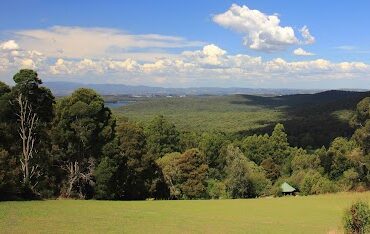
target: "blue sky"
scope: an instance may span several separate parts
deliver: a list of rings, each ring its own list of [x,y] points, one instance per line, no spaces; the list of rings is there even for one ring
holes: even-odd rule
[[[162,1],[12,1],[3,3],[0,16],[0,80],[10,83],[12,74],[22,67],[28,67],[38,70],[43,80],[51,81],[56,80],[91,83],[121,83],[125,84],[174,87],[209,86],[229,86],[275,88],[367,88],[370,84],[370,32],[367,28],[370,21],[370,1],[338,1],[334,4],[330,1],[287,1],[260,0],[250,1],[220,1],[212,0]],[[309,36],[304,38],[302,31],[305,26]]]

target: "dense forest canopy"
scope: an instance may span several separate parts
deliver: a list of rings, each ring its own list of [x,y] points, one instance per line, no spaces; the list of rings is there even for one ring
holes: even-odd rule
[[[0,81],[0,199],[33,199],[62,197],[85,199],[93,198],[97,199],[138,200],[151,198],[160,199],[190,199],[249,198],[281,194],[280,185],[286,181],[304,195],[354,190],[359,191],[368,190],[370,183],[369,139],[370,127],[370,98],[366,97],[358,103],[355,111],[348,123],[352,128],[341,137],[324,136],[320,130],[323,126],[313,125],[309,122],[318,120],[322,112],[313,110],[330,110],[330,103],[325,103],[323,108],[307,104],[307,110],[300,110],[301,118],[275,124],[269,133],[248,132],[238,135],[220,131],[196,131],[180,129],[163,115],[159,115],[144,123],[116,117],[105,104],[103,98],[93,90],[81,88],[74,91],[71,95],[56,100],[50,90],[42,86],[42,81],[34,70],[21,70],[13,77],[15,85],[10,87]],[[306,137],[294,134],[295,138],[290,137],[286,127],[292,124],[298,126],[298,121],[303,127],[312,126],[313,131],[308,131]],[[342,126],[324,119],[322,125],[330,124],[331,128],[341,131]],[[350,102],[344,94],[342,105],[346,106]]]
[[[204,95],[200,96],[142,97],[132,97],[118,96],[114,99],[110,96],[103,96],[109,105],[116,100],[123,100],[130,103],[119,107],[113,105],[112,110],[117,117],[123,116],[140,123],[145,126],[152,119],[159,114],[163,115],[181,131],[187,131],[200,134],[211,131],[224,133],[240,139],[254,134],[261,135],[266,133],[271,134],[276,123],[282,123],[288,136],[289,143],[293,146],[308,148],[318,148],[322,146],[328,147],[335,138],[340,136],[351,137],[354,129],[350,124],[350,119],[358,102],[369,96],[370,92],[358,92],[338,90],[331,90],[312,94],[300,94],[280,96],[258,96],[237,94],[225,96],[214,96]]]

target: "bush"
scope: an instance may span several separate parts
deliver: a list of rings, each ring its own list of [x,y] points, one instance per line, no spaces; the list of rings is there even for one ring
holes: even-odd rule
[[[280,187],[283,182],[283,180],[280,180],[276,182],[271,189],[270,193],[275,197],[279,197],[283,196],[283,194],[281,188],[282,187]]]
[[[360,176],[358,172],[353,168],[351,168],[343,172],[342,178],[339,181],[339,182],[341,186],[341,190],[345,191],[349,191],[354,189],[359,181]]]
[[[344,220],[343,218],[344,224],[344,228],[347,233],[359,234],[363,234],[368,232],[366,231],[370,231],[369,226],[370,228],[370,210],[367,202],[357,201],[359,202],[353,203],[349,209],[345,211]]]
[[[305,176],[303,179],[302,183],[300,185],[300,189],[303,195],[308,195],[312,194],[312,189],[315,185],[322,177],[320,173],[315,171],[309,171]]]
[[[338,187],[335,182],[321,175],[318,171],[310,170],[304,175],[303,179],[300,184],[300,191],[301,191],[303,195],[320,194],[337,192],[338,191]]]
[[[316,183],[316,184],[312,186],[311,190],[311,194],[321,194],[337,192],[338,190],[338,189],[335,183],[327,178],[323,177],[321,177]]]
[[[224,182],[213,179],[211,179],[207,181],[207,192],[208,196],[212,199],[223,199],[227,198],[227,196],[226,187]]]

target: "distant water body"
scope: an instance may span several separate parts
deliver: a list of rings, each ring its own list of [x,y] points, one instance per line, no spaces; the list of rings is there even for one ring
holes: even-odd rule
[[[137,102],[135,101],[118,101],[114,102],[105,102],[105,105],[110,108],[117,108],[122,106],[126,106],[130,104]]]

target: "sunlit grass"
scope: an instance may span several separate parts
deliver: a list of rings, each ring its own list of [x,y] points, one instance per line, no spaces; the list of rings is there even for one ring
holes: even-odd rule
[[[104,233],[108,232],[131,233],[326,233],[330,231],[341,231],[341,221],[344,210],[354,201],[360,199],[370,202],[370,192],[365,193],[346,193],[327,195],[300,197],[266,198],[241,200],[158,201],[98,201],[92,200],[86,201],[64,200],[35,201],[25,202],[0,202],[0,233],[33,233],[37,232],[46,233]]]

